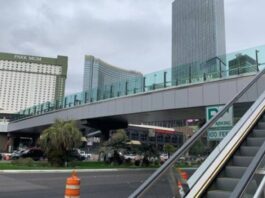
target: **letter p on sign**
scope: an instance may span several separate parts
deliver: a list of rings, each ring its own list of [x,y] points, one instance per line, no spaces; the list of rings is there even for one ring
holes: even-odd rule
[[[209,120],[213,117],[218,113],[218,108],[212,107],[214,108],[208,108],[208,120]]]

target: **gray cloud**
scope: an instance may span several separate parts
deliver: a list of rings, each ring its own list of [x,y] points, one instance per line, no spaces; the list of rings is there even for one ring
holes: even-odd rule
[[[265,18],[265,14],[264,10],[265,6],[265,0],[227,0],[225,1],[226,23],[226,27],[227,51],[233,51],[248,48],[265,44],[265,36],[264,38],[265,30],[265,26],[262,24]]]
[[[125,68],[137,70],[146,73],[170,67],[171,61],[171,4],[173,0],[85,0],[55,0],[51,1],[45,0],[14,0],[10,1],[0,0],[1,4],[0,11],[3,17],[0,18],[1,29],[0,34],[0,51],[35,55],[56,57],[59,54],[69,56],[69,69],[66,89],[67,93],[71,93],[81,91],[82,87],[84,56],[86,54],[91,54],[100,58],[112,64]],[[265,15],[262,10],[265,6],[264,0],[225,0],[226,16],[227,47],[228,51],[232,51],[265,43],[263,20]]]

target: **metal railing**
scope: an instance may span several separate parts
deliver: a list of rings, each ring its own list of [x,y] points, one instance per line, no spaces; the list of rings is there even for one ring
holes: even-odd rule
[[[189,150],[194,144],[211,126],[215,124],[217,120],[221,118],[233,104],[239,100],[241,96],[242,96],[264,75],[265,71],[264,69],[258,73],[252,81],[248,84],[232,99],[224,106],[222,110],[217,113],[214,117],[201,128],[189,139],[185,142],[181,148],[180,148],[159,168],[137,189],[129,196],[130,198],[141,197],[151,186],[153,184],[165,173],[173,166],[175,162]]]

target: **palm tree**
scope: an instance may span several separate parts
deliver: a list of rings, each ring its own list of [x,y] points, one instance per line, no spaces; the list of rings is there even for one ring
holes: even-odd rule
[[[175,152],[176,149],[173,145],[169,144],[165,144],[164,146],[164,150],[168,155],[168,159],[170,157],[173,152]]]
[[[60,120],[56,120],[54,124],[50,127],[44,130],[39,140],[40,145],[46,154],[49,162],[53,165],[57,165],[62,166],[65,162],[69,160],[69,158],[68,154],[75,148],[79,147],[81,143],[81,139],[82,135],[77,127],[75,122],[73,121],[67,121],[67,122]]]
[[[120,164],[122,163],[121,157],[118,153],[119,150],[121,149],[125,149],[127,145],[126,144],[128,138],[124,129],[118,129],[111,137],[108,141],[104,142],[102,147],[101,147],[99,152],[100,158],[103,158],[104,156],[104,161],[107,162],[116,162]],[[107,158],[108,154],[113,154],[113,156],[109,158]]]

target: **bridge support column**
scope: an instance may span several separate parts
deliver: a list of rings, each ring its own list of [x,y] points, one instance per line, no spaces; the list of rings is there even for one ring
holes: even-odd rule
[[[0,151],[3,152],[12,152],[13,143],[13,139],[12,137],[7,134],[9,133],[0,133]]]
[[[101,142],[104,142],[108,140],[110,136],[110,130],[106,129],[102,129],[104,130],[101,130],[101,135],[100,139],[101,137]]]

